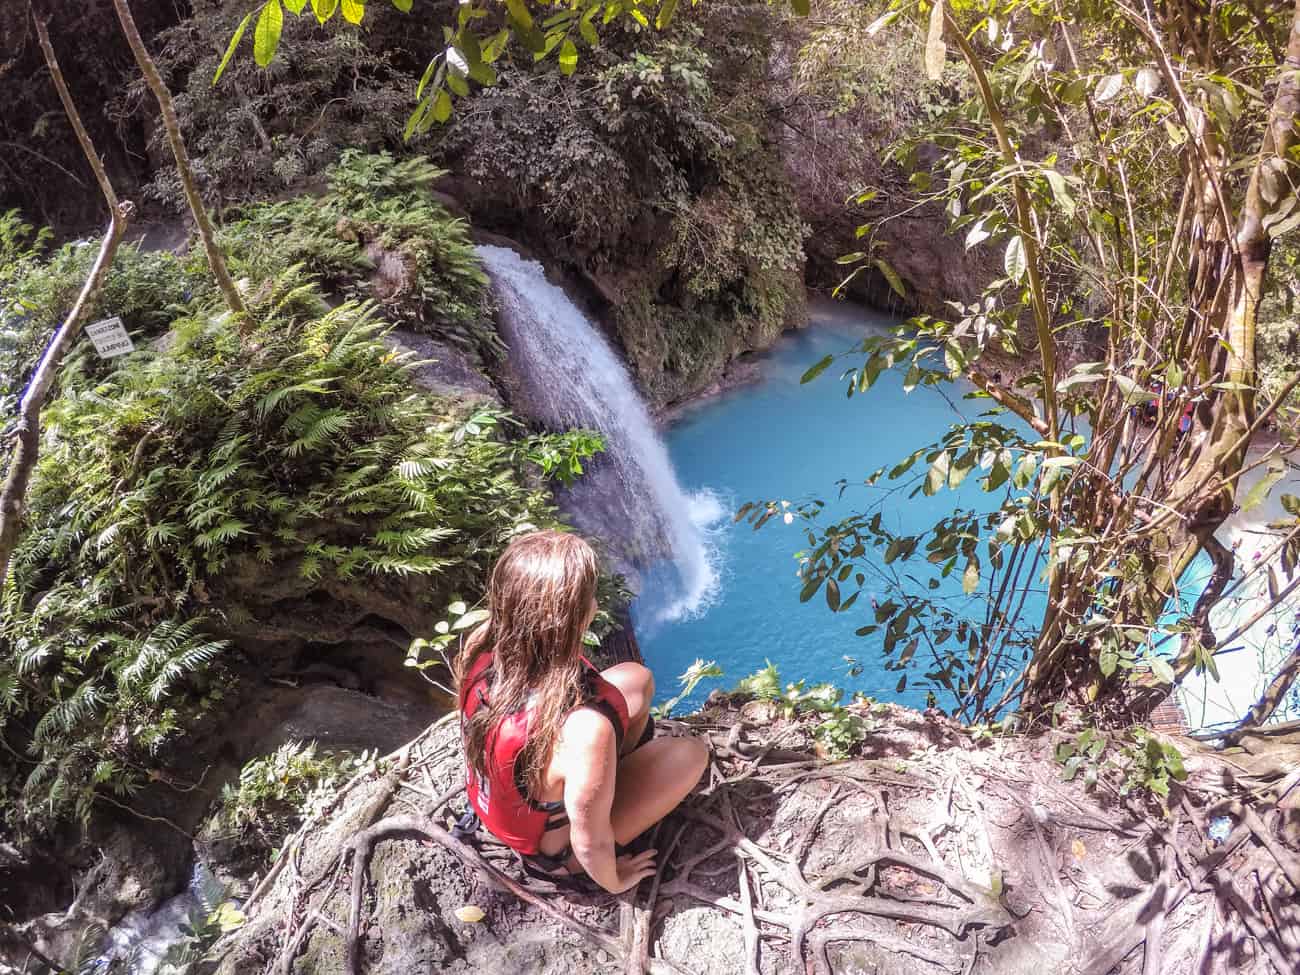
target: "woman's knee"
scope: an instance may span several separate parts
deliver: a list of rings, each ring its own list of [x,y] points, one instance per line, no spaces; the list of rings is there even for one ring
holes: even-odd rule
[[[679,762],[683,768],[692,772],[691,782],[692,786],[706,768],[708,762],[709,750],[703,739],[691,736],[672,739],[680,751]]]
[[[649,669],[642,664],[627,662],[602,670],[602,676],[622,692],[629,706],[629,710],[634,713],[647,711],[653,699],[655,688],[653,675]]]

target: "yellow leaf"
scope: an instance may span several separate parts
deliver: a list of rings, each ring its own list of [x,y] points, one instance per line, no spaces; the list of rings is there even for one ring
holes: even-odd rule
[[[1074,857],[1078,860],[1082,860],[1085,858],[1087,851],[1086,847],[1082,840],[1076,838],[1072,841],[1071,850]]]
[[[341,7],[344,18],[351,23],[358,25],[363,21],[365,10],[364,0],[342,0]]]
[[[946,46],[943,39],[944,23],[944,0],[934,0],[930,13],[929,27],[924,54],[924,63],[927,76],[930,80],[939,80],[942,75],[946,53]]]
[[[482,921],[486,916],[484,911],[480,908],[474,905],[466,905],[454,911],[457,917],[460,921],[467,923],[477,923]]]

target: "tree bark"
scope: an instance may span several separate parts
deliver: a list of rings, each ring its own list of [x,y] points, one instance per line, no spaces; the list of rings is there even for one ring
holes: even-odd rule
[[[0,497],[0,589],[4,586],[11,557],[19,537],[27,490],[39,453],[41,412],[66,351],[80,333],[85,315],[102,285],[134,211],[131,203],[119,201],[71,97],[50,41],[46,24],[34,14],[38,39],[54,84],[88,162],[100,187],[112,216],[95,261],[75,303],[44,352],[21,400],[15,433],[16,440],[11,461]]]
[[[1295,1],[1286,51],[1268,119],[1243,200],[1235,215],[1229,212],[1220,177],[1230,162],[1214,140],[1210,123],[1184,98],[1155,27],[1131,14],[1133,25],[1146,36],[1188,125],[1197,223],[1190,265],[1194,270],[1188,296],[1189,312],[1174,361],[1190,361],[1201,374],[1233,385],[1201,408],[1205,424],[1191,452],[1170,475],[1161,466],[1170,454],[1156,443],[1130,494],[1131,501],[1159,501],[1157,512],[1138,524],[1135,509],[1120,510],[1118,522],[1130,537],[1136,528],[1145,546],[1145,573],[1129,585],[1119,612],[1136,627],[1154,625],[1177,592],[1178,579],[1199,552],[1215,546],[1213,536],[1231,511],[1236,487],[1253,435],[1260,425],[1256,413],[1256,322],[1273,240],[1263,223],[1271,210],[1264,188],[1269,180],[1300,182],[1300,168],[1291,158],[1300,112],[1300,0]],[[1048,617],[1026,676],[1022,707],[1033,712],[1049,706],[1060,696],[1065,670],[1078,662],[1068,635],[1059,626],[1059,601],[1070,592],[1081,592],[1091,601],[1090,563],[1082,576],[1072,572],[1060,590],[1053,586]],[[1214,642],[1206,621],[1212,599],[1201,598],[1193,615],[1197,626],[1185,636],[1172,664],[1178,682],[1197,664],[1199,645]],[[1111,687],[1139,710],[1156,697],[1149,690],[1130,697],[1131,689],[1097,676],[1098,687]],[[1217,552],[1218,571],[1211,589],[1222,589],[1222,552]],[[1121,551],[1133,551],[1133,542],[1120,538]]]
[[[1231,730],[1225,738],[1225,743],[1230,744],[1235,743],[1246,733],[1263,725],[1275,712],[1300,675],[1300,643],[1297,643],[1267,687],[1240,723]]]
[[[252,321],[241,296],[230,275],[223,255],[216,242],[214,229],[196,185],[190,160],[171,95],[144,44],[126,0],[112,0],[124,33],[147,84],[159,104],[164,127],[178,170],[182,184],[210,269],[241,332],[246,333]]]

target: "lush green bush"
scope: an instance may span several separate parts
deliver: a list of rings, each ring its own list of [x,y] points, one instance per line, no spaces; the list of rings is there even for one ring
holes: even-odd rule
[[[289,741],[270,754],[253,759],[244,765],[236,782],[223,786],[217,817],[220,828],[269,851],[291,830],[333,796],[333,790],[368,763],[368,756],[318,751],[315,743]]]
[[[0,216],[0,418],[0,424],[11,422],[16,412],[17,401],[39,357],[81,289],[99,248],[93,242],[73,241],[47,254],[48,232],[35,230],[13,212]],[[121,316],[127,329],[145,337],[160,334],[178,305],[189,299],[196,282],[170,254],[141,252],[136,246],[120,247],[113,269],[87,315],[88,322],[109,315]],[[74,373],[94,366],[82,356],[73,355],[67,366]]]
[[[247,55],[233,58],[218,86],[210,84],[228,42],[250,5],[242,0],[192,0],[190,16],[160,34],[153,46],[160,68],[171,85],[205,194],[217,206],[271,196],[319,175],[343,147],[399,148],[403,126],[412,105],[416,83],[427,59],[441,44],[440,28],[455,7],[446,0],[422,3],[417,15],[404,15],[386,3],[372,3],[367,7],[364,32],[336,17],[324,28],[312,16],[286,17],[279,57],[264,71]],[[148,192],[181,213],[186,208],[178,177],[168,158],[157,171]],[[148,97],[137,80],[114,107],[117,115],[128,117]],[[157,147],[163,150],[161,127],[156,131]]]
[[[297,263],[336,294],[380,297],[390,319],[425,332],[436,332],[467,345],[495,351],[502,349],[489,314],[487,278],[473,249],[466,222],[452,216],[428,194],[430,186],[445,173],[421,158],[396,159],[388,153],[369,154],[350,148],[327,170],[328,190],[320,196],[304,195],[281,202],[250,205],[221,234],[235,275],[263,281]]]
[[[483,330],[483,279],[461,224],[416,196],[429,167],[355,155],[345,159],[324,199],[252,209],[226,234],[257,328],[242,337],[207,284],[178,306],[202,259],[129,253],[97,307],[105,314],[121,314],[138,334],[135,353],[103,362],[78,345],[45,416],[45,437],[21,540],[0,604],[0,738],[27,753],[7,816],[18,826],[89,811],[97,787],[127,795],[139,788],[200,716],[220,708],[231,687],[228,635],[255,621],[247,604],[267,581],[297,577],[305,587],[424,577],[430,584],[413,589],[432,618],[454,594],[476,595],[499,550],[516,532],[555,521],[545,476],[574,477],[600,442],[586,433],[530,437],[506,413],[488,408],[472,414],[415,390],[406,375],[415,364],[386,344],[378,303],[351,296],[332,306],[307,267],[345,294],[363,290],[359,241],[329,242],[328,222],[336,213],[360,216],[369,235],[399,250],[422,234],[413,277],[425,283],[421,304],[448,294],[446,324]],[[49,316],[81,272],[74,247],[43,262],[29,255],[17,292],[46,296],[34,308]]]

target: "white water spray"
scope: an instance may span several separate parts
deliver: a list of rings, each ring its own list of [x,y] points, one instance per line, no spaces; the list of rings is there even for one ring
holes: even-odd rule
[[[716,589],[717,577],[700,522],[700,497],[690,498],[679,485],[667,452],[628,373],[603,336],[560,288],[547,281],[542,266],[502,247],[484,245],[476,248],[489,274],[500,305],[500,325],[530,413],[552,429],[592,428],[603,436],[606,450],[562,499],[579,528],[601,538],[635,570],[671,564],[672,594],[653,614],[664,621],[698,613]]]

